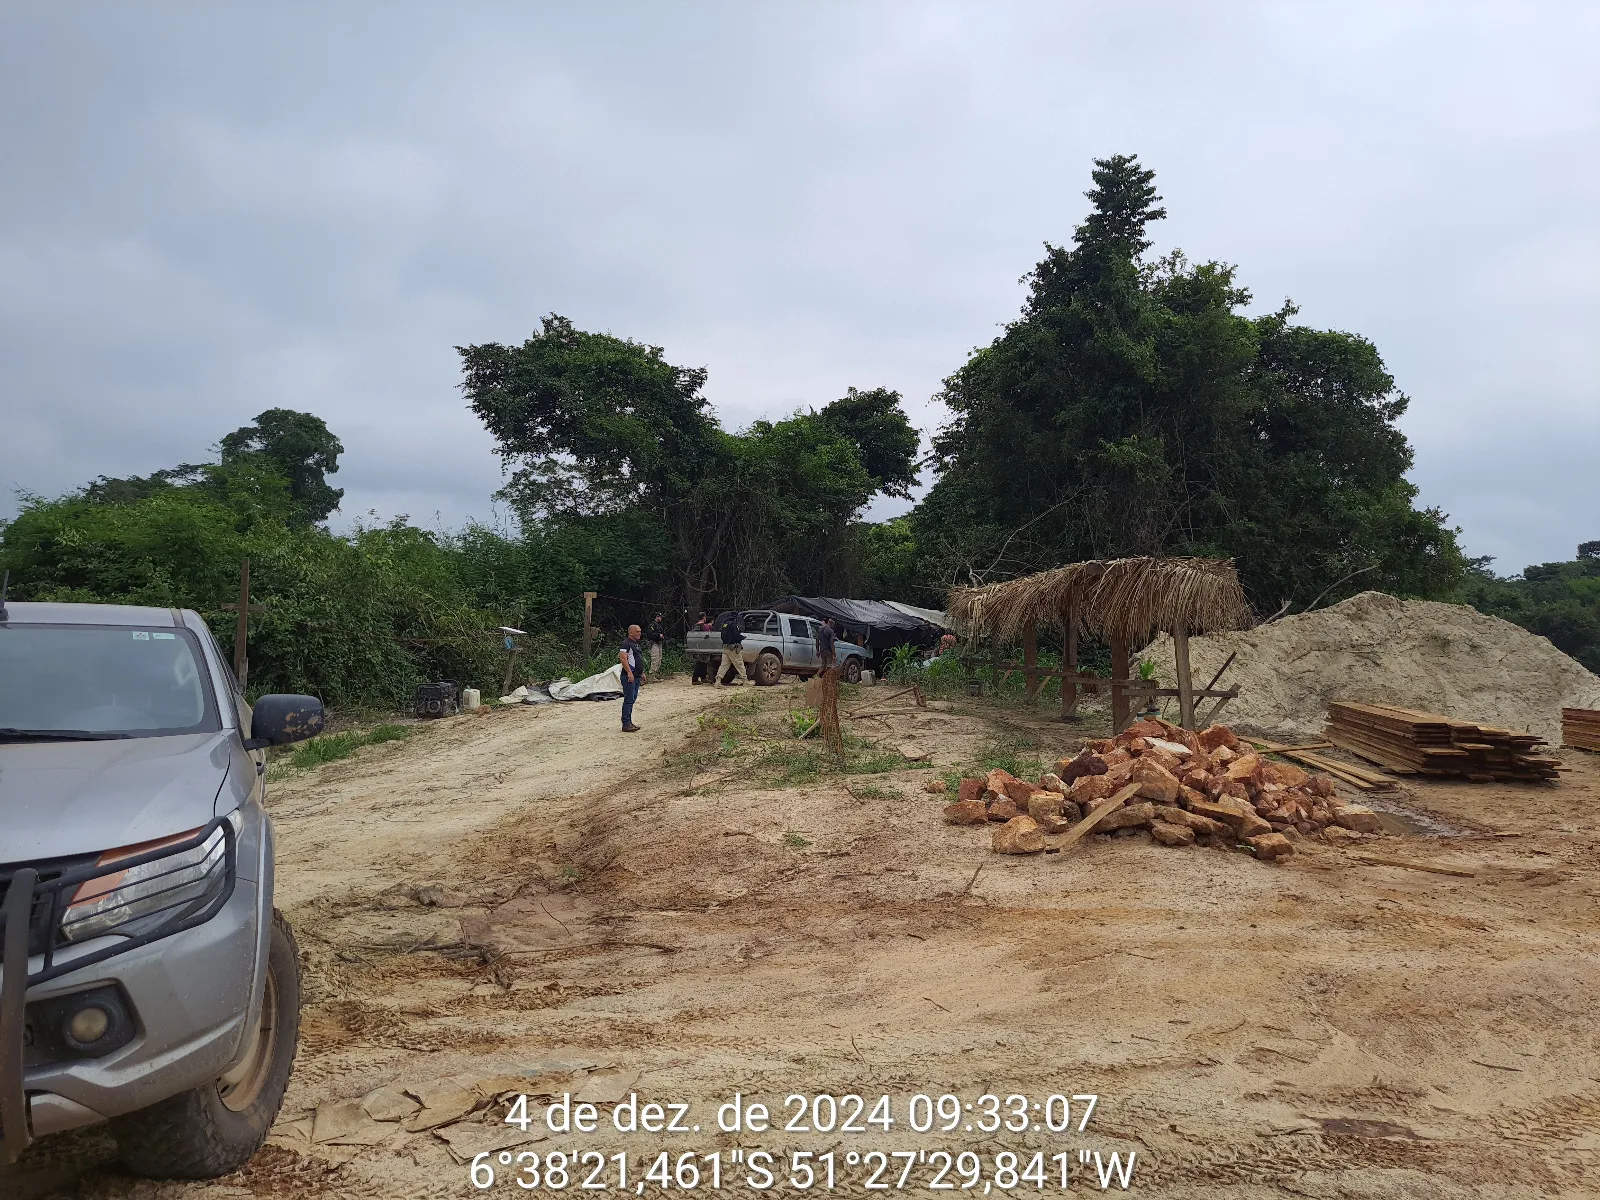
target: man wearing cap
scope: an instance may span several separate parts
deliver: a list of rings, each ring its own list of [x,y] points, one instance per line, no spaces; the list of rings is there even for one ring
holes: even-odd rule
[[[633,709],[644,674],[644,662],[641,641],[642,630],[639,625],[633,624],[628,627],[628,635],[619,649],[619,660],[622,670],[623,701],[621,717],[623,733],[638,732],[640,728],[632,723]]]

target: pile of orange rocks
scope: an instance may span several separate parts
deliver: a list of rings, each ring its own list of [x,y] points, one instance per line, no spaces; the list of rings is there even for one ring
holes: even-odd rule
[[[1154,718],[1137,722],[1115,738],[1088,742],[1077,756],[1062,759],[1036,783],[996,770],[961,781],[958,799],[944,808],[944,819],[953,825],[994,825],[993,848],[998,853],[1027,854],[1059,850],[1088,832],[1126,836],[1146,835],[1164,846],[1188,846],[1199,842],[1230,848],[1243,845],[1261,859],[1275,860],[1293,855],[1295,843],[1309,837],[1337,843],[1357,841],[1383,832],[1373,810],[1338,799],[1330,777],[1311,774],[1287,762],[1271,761],[1247,746],[1225,725],[1213,725],[1197,733]],[[1096,817],[1097,808],[1116,808]]]

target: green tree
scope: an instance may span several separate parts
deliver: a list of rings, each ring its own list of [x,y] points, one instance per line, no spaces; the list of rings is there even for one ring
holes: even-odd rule
[[[909,499],[917,478],[916,461],[921,437],[905,416],[900,393],[882,387],[862,391],[850,386],[846,396],[825,406],[819,414],[822,422],[858,448],[862,464],[878,493]]]
[[[1441,513],[1413,508],[1416,490],[1405,478],[1412,452],[1394,423],[1407,406],[1374,347],[1360,336],[1296,326],[1292,304],[1261,318],[1243,314],[1251,298],[1226,263],[1191,264],[1180,252],[1149,261],[1149,225],[1165,216],[1151,171],[1121,155],[1095,162],[1090,212],[1069,248],[1050,246],[1032,273],[1022,315],[947,380],[942,396],[954,418],[934,439],[935,484],[912,518],[924,575],[947,582],[1018,574],[1077,559],[1151,553],[1231,554],[1256,604],[1275,608],[1285,598],[1304,604],[1371,586],[1424,597],[1444,594],[1458,582],[1465,564]]]
[[[325,476],[337,472],[339,456],[343,453],[342,443],[318,416],[275,407],[256,416],[254,424],[242,427],[223,437],[220,444],[223,467],[253,459],[263,462],[287,482],[293,505],[292,522],[305,525],[321,522],[338,508],[344,490],[330,487]]]
[[[1518,576],[1499,578],[1492,573],[1489,559],[1476,560],[1454,598],[1491,615],[1507,619],[1549,639],[1559,649],[1581,662],[1589,670],[1600,673],[1600,542],[1591,541],[1579,544],[1574,560],[1530,565]]]
[[[715,596],[720,603],[746,602],[792,587],[823,587],[841,577],[847,527],[877,490],[903,494],[914,479],[918,438],[891,390],[853,390],[821,411],[756,422],[741,434],[720,428],[703,394],[706,370],[673,366],[661,348],[576,329],[566,318],[553,314],[520,346],[489,344],[461,347],[464,396],[496,440],[511,477],[500,494],[518,510],[526,537],[572,545],[574,531],[605,531],[622,539],[606,557],[613,564],[631,554],[640,568],[627,586],[660,602],[697,610]],[[585,568],[584,578],[591,588],[597,572]]]

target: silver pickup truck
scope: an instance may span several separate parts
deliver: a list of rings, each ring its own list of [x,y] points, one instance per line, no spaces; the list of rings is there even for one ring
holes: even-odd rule
[[[778,613],[767,610],[746,610],[738,613],[744,632],[742,655],[751,678],[759,685],[774,685],[786,673],[804,677],[818,674],[822,666],[817,649],[817,632],[820,622],[808,617]],[[718,616],[715,628],[709,631],[689,630],[685,649],[689,657],[698,662],[719,663],[723,652],[721,626],[728,613]],[[835,658],[841,680],[852,683],[859,682],[868,654],[863,648],[838,639]]]

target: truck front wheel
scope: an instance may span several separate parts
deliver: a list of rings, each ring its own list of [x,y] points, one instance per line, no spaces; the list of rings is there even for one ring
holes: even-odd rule
[[[261,1014],[244,1059],[224,1077],[113,1121],[112,1127],[122,1162],[135,1174],[157,1178],[211,1179],[238,1170],[258,1151],[278,1114],[292,1069],[297,1044],[301,995],[298,950],[290,924],[274,909]]]
[[[782,663],[778,655],[771,651],[763,651],[758,657],[754,665],[753,676],[756,683],[762,686],[769,686],[777,684],[781,679]]]
[[[860,682],[862,675],[861,661],[859,657],[851,656],[845,662],[841,669],[841,675],[844,682],[852,684],[856,684]]]

